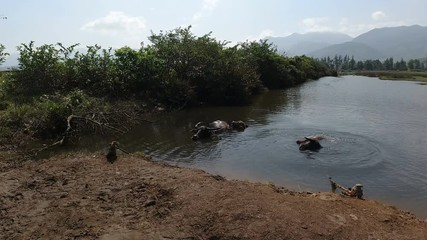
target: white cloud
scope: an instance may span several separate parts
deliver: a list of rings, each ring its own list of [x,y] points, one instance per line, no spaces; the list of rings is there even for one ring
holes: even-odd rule
[[[246,40],[251,41],[256,41],[267,38],[268,37],[273,37],[277,36],[274,32],[274,31],[270,29],[266,29],[262,31],[256,36],[252,35],[251,35],[247,37],[246,36]]]
[[[363,23],[353,23],[349,18],[343,18],[338,21],[332,21],[327,18],[323,17],[318,18],[307,18],[302,20],[301,25],[304,32],[323,32],[327,31],[340,32],[347,34],[353,37],[355,37],[361,34],[376,28],[390,27],[406,25],[404,21],[374,21]],[[377,20],[387,17],[384,12],[378,11],[371,14],[374,20],[374,15]]]
[[[107,16],[96,19],[85,24],[80,29],[86,31],[98,32],[104,34],[112,34],[110,35],[125,34],[134,35],[142,32],[146,29],[145,20],[141,17],[135,17],[129,16],[122,12],[110,12]]]
[[[215,9],[219,0],[204,0],[203,3],[203,8],[211,11]]]
[[[406,23],[402,21],[393,21],[381,22],[367,23],[353,24],[347,19],[345,18],[340,21],[337,31],[342,32],[354,37],[355,37],[361,34],[376,28],[391,27],[406,25]]]
[[[305,31],[308,32],[319,32],[332,31],[332,29],[329,25],[328,27],[327,24],[328,19],[324,17],[319,17],[321,18],[307,18],[302,20],[302,25]]]
[[[259,35],[258,39],[263,39],[267,37],[274,37],[275,35],[273,30],[267,29],[265,30],[263,30]]]
[[[192,21],[197,21],[202,18],[203,14],[200,12],[196,12],[198,13],[194,14],[192,19],[194,20]]]
[[[203,5],[201,9],[194,14],[192,18],[193,22],[197,22],[198,21],[215,10],[218,4],[219,0],[203,0]],[[193,24],[194,26],[194,23]]]
[[[377,12],[373,12],[371,15],[372,19],[376,21],[380,20],[386,17],[386,14],[384,12],[380,11],[375,11]]]

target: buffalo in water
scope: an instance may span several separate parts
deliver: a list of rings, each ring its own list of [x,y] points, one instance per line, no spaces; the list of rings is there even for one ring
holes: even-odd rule
[[[248,125],[242,121],[232,121],[230,125],[226,122],[221,120],[217,120],[212,122],[207,125],[203,125],[203,121],[196,124],[193,130],[194,134],[192,137],[192,140],[206,139],[223,132],[232,130],[243,131],[248,127]]]
[[[304,140],[297,140],[296,142],[299,146],[299,150],[304,151],[304,150],[317,151],[322,148],[322,147],[319,142],[319,141],[323,139],[323,137],[319,136],[314,136],[312,137],[305,137]]]

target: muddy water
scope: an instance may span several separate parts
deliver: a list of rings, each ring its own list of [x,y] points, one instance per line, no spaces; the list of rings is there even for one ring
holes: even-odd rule
[[[216,107],[185,110],[160,119],[154,124],[144,124],[130,133],[119,138],[123,147],[131,151],[143,151],[156,159],[178,165],[201,168],[213,173],[236,179],[271,182],[289,187],[294,190],[311,191],[330,191],[328,176],[345,186],[352,186],[356,183],[363,183],[365,197],[384,201],[410,211],[422,218],[427,218],[427,87],[413,82],[385,81],[374,78],[346,76],[339,78],[324,78],[284,91],[271,91],[256,98],[252,105],[244,107]],[[194,142],[190,139],[192,126],[199,121],[209,122],[218,119],[229,121],[241,119],[247,122],[250,127],[243,132],[222,133],[219,138],[208,141]],[[324,147],[318,152],[300,152],[295,140],[315,133],[327,137],[321,143]]]

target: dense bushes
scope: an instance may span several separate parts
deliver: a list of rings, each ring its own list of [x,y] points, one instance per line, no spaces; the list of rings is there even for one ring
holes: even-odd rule
[[[70,113],[69,108],[72,106],[77,110],[83,107],[85,103],[81,98],[82,93],[78,91],[71,91],[67,96],[51,95],[49,96],[45,95],[35,98],[30,102],[23,104],[18,104],[7,109],[7,111],[2,112],[0,119],[0,136],[10,136],[14,134],[14,131],[20,131],[33,134],[38,137],[47,138],[55,136],[63,132],[66,128],[65,119]]]
[[[103,49],[99,46],[89,46],[82,52],[76,50],[78,44],[66,48],[60,44],[35,47],[33,42],[19,46],[19,67],[3,85],[7,94],[16,97],[30,97],[43,95],[64,94],[76,89],[82,90],[90,96],[114,99],[137,99],[165,105],[171,107],[178,107],[188,104],[198,104],[202,102],[210,104],[236,104],[248,102],[252,96],[264,88],[284,88],[299,84],[310,78],[315,79],[328,74],[326,67],[305,56],[291,58],[279,55],[272,46],[264,41],[256,42],[247,42],[231,47],[225,47],[229,43],[217,41],[209,34],[199,37],[192,34],[189,27],[151,35],[148,40],[152,43],[137,50],[126,47],[114,50],[110,49]]]
[[[71,108],[81,112],[99,99],[106,100],[105,105],[118,100],[141,102],[146,106],[161,106],[172,109],[201,104],[218,104],[227,105],[248,103],[253,95],[266,88],[270,89],[291,87],[302,83],[308,79],[315,79],[330,74],[325,66],[314,60],[304,56],[291,58],[278,54],[273,46],[265,41],[241,43],[230,47],[228,42],[218,41],[209,34],[199,37],[195,36],[187,27],[150,35],[150,44],[136,49],[125,47],[118,49],[104,49],[97,45],[81,49],[78,44],[66,47],[59,43],[36,47],[33,42],[19,46],[19,65],[17,69],[0,75],[0,96],[1,100],[0,133],[12,129],[29,129],[33,133],[44,136],[54,135],[64,130],[64,123]],[[4,58],[4,47],[0,44],[0,65]],[[96,106],[102,107],[102,103]]]

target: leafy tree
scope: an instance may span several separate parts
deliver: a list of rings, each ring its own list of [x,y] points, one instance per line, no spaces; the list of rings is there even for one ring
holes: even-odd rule
[[[34,43],[33,41],[28,44],[21,44],[18,48],[20,55],[18,59],[19,63],[19,71],[14,71],[14,81],[10,90],[9,91],[29,96],[54,93],[62,84],[60,81],[59,62],[59,51],[52,45],[43,45],[39,47],[34,47]]]
[[[394,66],[394,62],[393,58],[387,58],[384,62],[384,66],[385,70],[393,70]]]
[[[408,69],[412,70],[416,69],[414,67],[414,65],[415,60],[414,59],[410,59],[408,62],[407,67],[408,65]]]
[[[151,48],[146,48],[142,47],[138,50],[135,50],[128,47],[123,47],[115,51],[115,65],[117,76],[121,83],[124,96],[131,96],[137,99],[148,101],[155,101],[156,94],[161,86],[158,77],[161,72],[163,62],[156,58]]]
[[[339,56],[337,55],[336,54],[333,60],[336,72],[337,71],[339,71],[341,66],[343,62],[342,56],[340,54]]]
[[[350,61],[349,62],[349,68],[350,70],[354,70],[356,67],[356,62],[353,56],[352,56]]]
[[[3,62],[4,64],[4,62],[9,54],[10,53],[7,53],[4,51],[5,49],[4,45],[0,44],[0,66]]]
[[[245,102],[254,92],[260,84],[254,69],[250,66],[251,61],[243,57],[239,57],[239,53],[236,48],[226,49],[225,46],[228,42],[220,42],[211,37],[210,33],[198,38],[190,32],[191,26],[187,28],[178,28],[172,31],[158,34],[154,34],[148,38],[152,43],[151,48],[155,57],[162,63],[162,70],[159,74],[158,82],[162,87],[158,89],[157,94],[159,100],[169,105],[179,106],[191,103],[205,102],[212,103],[231,104],[241,102]]]
[[[246,42],[239,44],[239,51],[246,60],[259,72],[261,81],[264,86],[271,89],[279,88],[287,86],[293,86],[293,80],[288,77],[288,69],[285,67],[290,64],[284,57],[278,54],[276,48],[273,47],[272,43],[268,43],[265,39],[258,42]]]
[[[298,56],[291,58],[278,54],[276,49],[269,42],[262,40],[258,42],[246,42],[239,45],[239,49],[243,56],[248,59],[257,70],[260,75],[260,79],[264,86],[270,89],[291,87],[297,84],[300,84],[308,79],[317,79],[321,76],[329,74],[325,65],[313,59],[306,56]]]
[[[74,67],[77,69],[75,80],[78,88],[84,90],[93,96],[100,97],[107,96],[116,98],[120,98],[121,92],[120,80],[115,77],[114,58],[111,48],[107,49],[103,49],[98,45],[93,46],[87,46],[87,51],[84,55],[78,52],[75,55]]]
[[[402,71],[406,71],[408,69],[407,66],[406,62],[402,59],[401,60],[396,62],[394,68],[396,70]]]
[[[366,60],[364,63],[364,70],[374,70],[374,68],[373,61],[371,60]]]

